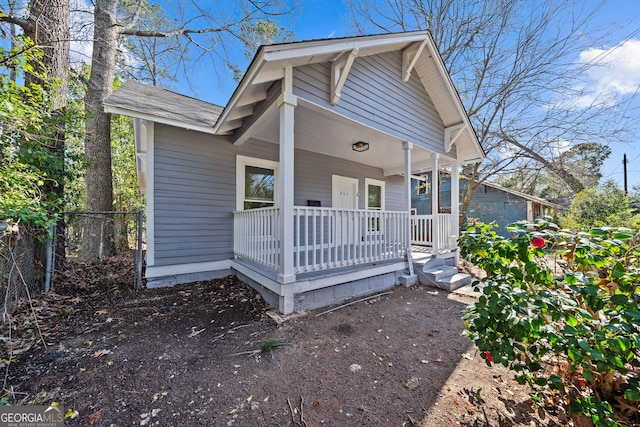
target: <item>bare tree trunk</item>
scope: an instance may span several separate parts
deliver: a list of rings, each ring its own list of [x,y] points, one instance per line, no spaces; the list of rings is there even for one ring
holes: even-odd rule
[[[24,29],[26,34],[34,41],[36,45],[41,47],[43,52],[43,63],[45,70],[37,70],[46,72],[47,77],[56,79],[58,86],[54,89],[51,110],[55,111],[64,108],[67,104],[67,90],[69,67],[69,19],[70,13],[69,0],[34,0],[30,2],[29,15],[30,26]],[[26,77],[32,82],[42,84],[40,80],[30,74]]]
[[[115,14],[116,0],[97,0],[95,4],[94,17],[94,36],[91,71],[85,97],[85,111],[86,115],[85,124],[85,155],[89,164],[86,174],[87,211],[111,211],[113,207],[113,199],[110,138],[110,114],[103,112],[103,101],[112,92],[117,44],[118,30]],[[100,222],[88,220],[84,235],[83,250],[85,256],[89,257],[97,255],[99,250]],[[107,254],[113,252],[113,239],[108,239],[105,249]]]
[[[498,135],[505,141],[519,148],[524,151],[527,150],[529,156],[541,164],[554,174],[565,182],[575,193],[579,193],[580,191],[584,190],[584,186],[571,172],[554,162],[549,160],[542,156],[536,151],[528,149],[525,145],[520,143],[516,138],[512,138],[505,134]]]
[[[34,64],[35,69],[39,74],[43,74],[49,82],[53,81],[56,86],[49,88],[51,97],[50,109],[53,113],[53,122],[51,127],[47,130],[48,146],[51,153],[50,165],[57,169],[55,176],[60,177],[55,181],[46,181],[43,189],[50,199],[64,199],[64,181],[62,177],[64,172],[65,146],[64,117],[67,104],[67,94],[69,67],[70,9],[69,0],[32,0],[30,4],[28,21],[29,25],[23,27],[26,35],[32,39],[37,46],[41,47],[43,54],[42,64]],[[56,253],[58,262],[63,259],[65,242],[63,237],[57,240]],[[30,73],[25,76],[27,83],[44,84],[39,76]],[[36,242],[35,253],[37,258],[43,258],[44,250],[43,242]],[[57,223],[58,230],[64,236],[64,220],[61,216]]]

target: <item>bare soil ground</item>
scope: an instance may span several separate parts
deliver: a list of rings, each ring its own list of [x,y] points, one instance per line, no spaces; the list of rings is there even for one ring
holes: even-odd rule
[[[503,367],[488,367],[467,338],[462,335],[461,310],[474,299],[423,286],[394,288],[393,292],[325,314],[320,309],[279,323],[270,316],[259,295],[233,277],[161,289],[132,290],[128,262],[115,258],[103,264],[75,263],[58,276],[55,292],[36,296],[15,313],[10,323],[3,324],[4,394],[17,404],[47,404],[55,400],[78,414],[64,425],[127,426],[133,425],[188,426],[541,426],[561,425],[557,418],[538,409],[532,403],[525,388],[517,385]]]

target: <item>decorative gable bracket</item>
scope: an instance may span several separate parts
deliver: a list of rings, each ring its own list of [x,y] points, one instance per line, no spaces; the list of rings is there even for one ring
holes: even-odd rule
[[[451,150],[452,146],[465,129],[466,129],[467,125],[463,123],[458,124],[454,125],[445,128],[444,139],[444,146],[445,152],[449,152]]]
[[[413,43],[403,50],[402,55],[402,79],[405,83],[410,79],[411,73],[424,49],[426,47],[427,41],[426,39],[421,42],[417,42]]]
[[[339,56],[336,60],[331,63],[331,104],[336,105],[340,98],[342,89],[345,83],[351,68],[355,59],[358,55],[359,50],[356,48]]]

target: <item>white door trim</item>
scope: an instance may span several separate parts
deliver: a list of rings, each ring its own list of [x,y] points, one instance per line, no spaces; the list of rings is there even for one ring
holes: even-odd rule
[[[359,180],[355,178],[351,178],[338,175],[332,175],[332,207],[335,208],[337,203],[338,196],[337,191],[337,184],[340,182],[349,184],[354,186],[356,191],[354,193],[353,197],[354,197],[353,201],[354,209],[358,209],[359,205]]]

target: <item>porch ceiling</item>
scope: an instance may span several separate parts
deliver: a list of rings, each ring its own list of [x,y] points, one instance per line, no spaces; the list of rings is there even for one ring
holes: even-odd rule
[[[404,169],[404,151],[402,145],[403,141],[393,136],[352,121],[345,117],[320,108],[314,108],[312,104],[299,103],[295,110],[295,148],[322,154],[376,167],[384,170],[386,175],[400,174]],[[274,109],[252,136],[252,138],[278,144],[279,140],[279,119],[278,110]],[[412,172],[417,173],[423,171],[430,170],[431,153],[414,145],[412,152]],[[364,141],[369,143],[369,150],[362,152],[353,151],[352,144],[358,141]]]

